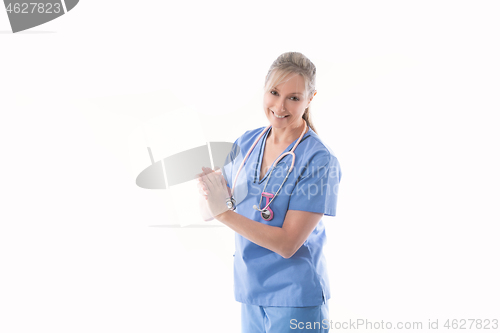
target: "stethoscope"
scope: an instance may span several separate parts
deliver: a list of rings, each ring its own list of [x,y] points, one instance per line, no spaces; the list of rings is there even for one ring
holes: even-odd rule
[[[304,119],[304,128],[299,138],[293,147],[290,151],[283,154],[278,157],[273,164],[273,167],[266,182],[260,199],[259,206],[255,205],[252,207],[256,210],[260,211],[261,215],[264,220],[268,221],[272,220],[273,216],[274,216],[273,212],[269,206],[272,202],[278,195],[283,185],[286,181],[288,177],[294,166],[295,159],[295,155],[294,151],[297,146],[300,142],[302,138],[307,130],[307,124]],[[268,183],[276,166],[280,160],[288,154],[292,155],[292,162],[291,166],[288,170],[287,174],[283,181],[281,185],[275,194],[265,192]],[[231,190],[231,198],[230,198],[232,209],[233,211],[235,209],[236,205],[233,195],[235,186],[238,176],[246,161],[252,151],[261,138],[272,125],[268,125],[262,132],[253,144],[246,155],[237,172],[233,183],[233,187]],[[267,198],[266,199],[266,206],[262,209],[260,209],[263,197]]]

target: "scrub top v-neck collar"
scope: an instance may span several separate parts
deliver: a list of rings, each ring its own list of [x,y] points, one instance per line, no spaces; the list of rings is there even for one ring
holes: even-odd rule
[[[261,168],[263,160],[263,155],[266,141],[269,133],[272,127],[269,127],[262,139],[258,159],[258,163],[257,167],[255,171],[254,179],[254,183],[258,180],[258,184],[261,184],[268,176],[270,172],[275,161],[271,165],[268,169],[264,177],[260,181],[261,172]],[[292,149],[296,142],[300,137],[295,140],[283,151],[281,153],[278,157]],[[311,130],[309,125],[308,130],[304,135],[301,142],[310,136],[310,132]],[[298,150],[298,146],[297,146],[294,152]],[[283,159],[287,157],[285,156]]]

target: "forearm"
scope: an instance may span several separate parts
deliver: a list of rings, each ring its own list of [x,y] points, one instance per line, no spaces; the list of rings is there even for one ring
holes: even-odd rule
[[[268,249],[279,254],[285,258],[289,258],[289,253],[288,253],[285,230],[279,227],[270,226],[250,219],[233,211],[229,210],[217,216],[216,219],[229,227],[242,236],[255,243],[256,244]]]

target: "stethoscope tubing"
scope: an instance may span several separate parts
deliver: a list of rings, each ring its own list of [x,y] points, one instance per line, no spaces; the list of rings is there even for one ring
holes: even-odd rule
[[[296,156],[294,152],[295,149],[302,139],[307,129],[307,124],[304,119],[304,128],[299,138],[293,147],[290,151],[283,154],[278,157],[273,164],[273,167],[265,184],[264,189],[264,193],[270,178],[275,167],[282,158],[289,154],[292,155],[292,162],[291,166],[288,171],[286,176],[280,187],[276,193],[273,197],[263,209],[260,209],[261,204],[262,200],[262,195],[260,200],[258,209],[253,207],[261,212],[266,211],[269,206],[272,202],[277,196],[282,187],[288,178],[288,177],[294,166]],[[256,145],[271,126],[271,124],[266,127],[255,141],[249,150],[239,168],[236,174],[231,191],[231,199],[233,198],[235,186],[239,174],[250,154],[253,150]]]

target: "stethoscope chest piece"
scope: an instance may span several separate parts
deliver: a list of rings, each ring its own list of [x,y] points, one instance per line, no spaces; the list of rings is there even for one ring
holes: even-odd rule
[[[274,196],[274,194],[266,192],[262,192],[261,197],[265,197],[266,199],[266,204],[265,208],[261,210],[261,215],[264,220],[269,221],[273,218],[273,212],[269,206],[270,202],[270,198],[271,200]]]
[[[272,210],[268,209],[264,209],[261,213],[262,218],[267,221],[269,221],[273,218],[273,214]]]

